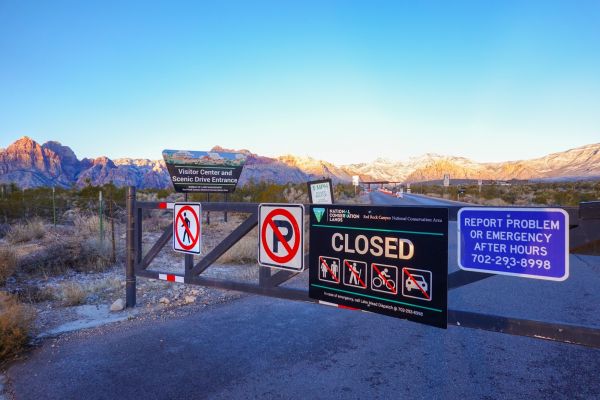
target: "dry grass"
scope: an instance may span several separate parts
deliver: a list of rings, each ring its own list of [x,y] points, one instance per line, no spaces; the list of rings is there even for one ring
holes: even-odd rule
[[[12,292],[18,299],[20,301],[28,304],[54,300],[56,297],[55,290],[51,287],[44,287],[34,284],[27,284],[20,286],[16,291]]]
[[[42,220],[37,218],[35,218],[25,223],[19,223],[12,226],[11,227],[6,236],[6,240],[10,243],[13,244],[31,241],[31,240],[36,239],[40,239],[44,237],[46,230]]]
[[[258,243],[257,233],[256,229],[246,235],[218,259],[218,263],[228,264],[226,263],[235,264],[257,263]]]
[[[17,257],[15,251],[10,247],[6,246],[2,246],[0,249],[0,286],[4,284],[7,278],[9,278],[16,271],[17,267]]]
[[[111,246],[108,240],[101,241],[95,237],[86,238],[72,237],[61,243],[56,243],[48,246],[42,251],[24,261],[20,267],[24,272],[31,273],[39,273],[45,275],[51,275],[62,274],[69,270],[75,270],[81,272],[100,272],[105,270],[111,266]]]
[[[85,289],[88,293],[100,295],[105,294],[109,294],[117,291],[121,289],[121,282],[118,278],[110,277],[109,278],[105,278],[94,282],[87,286]]]
[[[72,306],[84,304],[87,297],[87,293],[85,289],[80,285],[72,282],[68,282],[61,285],[59,292],[61,302],[65,306]]]
[[[31,308],[19,303],[15,298],[4,293],[0,292],[0,361],[5,360],[19,352],[27,342],[28,337],[34,321],[35,315]]]
[[[75,235],[82,238],[91,236],[95,235],[99,235],[100,229],[100,220],[98,215],[86,214],[77,214],[73,217],[73,221],[75,228]]]

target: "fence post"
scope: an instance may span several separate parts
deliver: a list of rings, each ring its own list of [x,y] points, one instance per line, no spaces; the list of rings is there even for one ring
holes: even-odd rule
[[[111,237],[112,245],[111,262],[115,263],[116,261],[116,252],[115,231],[114,217],[113,210],[113,204],[112,206],[113,199],[112,195],[112,191],[111,189],[109,200],[109,215],[111,223]]]
[[[224,212],[224,222],[228,222],[228,214],[226,209]],[[229,202],[228,201],[228,194],[226,191],[224,195],[225,199],[225,203]]]
[[[55,188],[53,185],[52,190],[52,196],[53,214],[53,223],[55,230],[56,228],[56,213],[55,194]]]
[[[103,243],[104,239],[103,215],[103,199],[102,192],[100,189],[99,194],[99,220],[100,238],[100,242]]]
[[[210,211],[207,211],[206,214],[206,221],[207,225],[210,225]],[[210,202],[210,193],[207,193],[206,199],[207,197],[207,203]]]
[[[126,308],[133,308],[136,304],[136,280],[134,266],[136,251],[134,247],[135,239],[134,234],[135,228],[134,224],[135,218],[134,214],[136,210],[136,190],[134,186],[129,186],[127,194],[127,219],[126,242]]]

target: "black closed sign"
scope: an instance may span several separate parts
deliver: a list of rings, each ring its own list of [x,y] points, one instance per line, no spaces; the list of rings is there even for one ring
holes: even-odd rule
[[[363,206],[321,205],[311,206],[310,219],[310,283],[309,294],[311,298],[326,302],[410,320],[442,328],[447,328],[448,214],[447,208],[421,207],[385,207]]]

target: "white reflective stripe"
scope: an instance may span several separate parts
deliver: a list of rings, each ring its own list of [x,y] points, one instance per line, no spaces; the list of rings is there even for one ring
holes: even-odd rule
[[[338,307],[338,305],[334,303],[327,302],[320,300],[319,299],[319,304],[335,307]]]
[[[158,279],[168,281],[172,281],[180,283],[184,283],[184,277],[172,274],[159,274],[158,277]]]
[[[169,209],[173,209],[174,208],[174,204],[176,203],[168,203],[167,201],[166,205],[167,203],[167,207],[165,208]]]

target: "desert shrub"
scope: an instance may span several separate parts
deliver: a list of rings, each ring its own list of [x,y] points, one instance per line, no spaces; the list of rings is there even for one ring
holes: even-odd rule
[[[45,236],[46,230],[42,220],[38,218],[34,218],[29,221],[24,223],[20,223],[12,225],[6,236],[7,241],[12,244],[30,241],[34,239],[39,239]]]
[[[52,287],[43,287],[38,285],[32,284],[24,284],[15,289],[11,290],[11,294],[17,297],[18,300],[23,303],[37,303],[45,301],[50,301],[55,299],[55,292]]]
[[[75,269],[87,272],[99,272],[104,270],[111,265],[111,257],[112,249],[109,240],[101,240],[98,238],[93,237],[86,240],[80,245],[79,262],[79,267]]]
[[[157,191],[156,195],[158,199],[167,199],[170,194],[172,194],[172,190],[166,189],[161,189]]]
[[[73,270],[81,272],[100,272],[108,268],[111,264],[110,258],[112,250],[109,240],[100,241],[97,237],[81,238],[73,237],[61,243],[48,246],[42,252],[22,263],[20,267],[23,271],[30,273],[37,273],[48,275],[62,274],[69,270]]]
[[[17,257],[13,249],[7,246],[2,246],[0,249],[0,285],[4,284],[7,278],[8,278],[16,271],[17,265]]]
[[[83,287],[76,283],[72,282],[68,282],[61,285],[60,292],[60,300],[64,306],[73,306],[82,304],[86,301],[87,294]]]
[[[78,214],[74,216],[73,221],[76,231],[75,235],[82,237],[86,237],[94,235],[98,235],[100,231],[100,220],[98,215],[92,214]]]
[[[517,194],[512,191],[509,191],[502,193],[501,198],[503,200],[507,203],[510,204],[514,204],[517,199]]]
[[[347,199],[356,197],[355,196],[355,189],[353,185],[351,184],[344,184],[341,183],[334,185],[333,192],[334,190],[334,196],[335,200]]]
[[[34,313],[31,308],[19,303],[14,297],[0,291],[0,361],[5,360],[9,357],[18,353],[26,343],[31,329],[33,325],[34,317]]]
[[[10,225],[6,223],[0,223],[0,238],[4,238],[6,235],[10,230]]]
[[[540,204],[544,205],[548,204],[550,198],[549,194],[545,191],[540,191],[542,192],[536,192],[535,196],[534,194],[533,202],[536,204]]]

